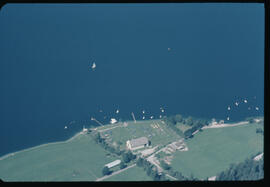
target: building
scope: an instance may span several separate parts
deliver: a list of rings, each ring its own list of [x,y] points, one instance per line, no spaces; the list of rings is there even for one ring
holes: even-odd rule
[[[105,165],[106,166],[109,168],[111,168],[120,164],[121,162],[121,160],[116,160],[112,162]]]
[[[139,149],[145,147],[149,146],[149,142],[147,138],[145,137],[140,137],[140,138],[129,140],[126,142],[126,145],[128,149],[133,150]]]

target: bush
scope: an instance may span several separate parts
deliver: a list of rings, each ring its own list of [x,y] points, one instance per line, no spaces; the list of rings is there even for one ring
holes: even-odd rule
[[[106,166],[102,169],[102,173],[105,177],[105,175],[110,175],[111,173],[111,172],[107,166]]]
[[[167,170],[171,169],[171,166],[167,164],[167,163],[162,160],[160,162],[161,167],[165,170]]]
[[[263,130],[261,128],[257,128],[256,131],[256,133],[260,133],[263,134]]]
[[[122,161],[120,164],[120,169],[123,169],[127,167],[127,165]]]
[[[136,155],[132,154],[131,150],[130,152],[129,150],[127,153],[123,153],[122,156],[122,160],[126,163],[128,163],[132,160],[136,158]]]

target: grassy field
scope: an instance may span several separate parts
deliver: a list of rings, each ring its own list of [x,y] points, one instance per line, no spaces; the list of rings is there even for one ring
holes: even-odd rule
[[[126,141],[134,138],[138,138],[144,136],[148,138],[151,142],[152,147],[153,146],[158,145],[162,145],[167,144],[172,141],[178,140],[180,138],[174,131],[169,128],[159,120],[147,120],[143,121],[137,121],[137,123],[132,122],[134,121],[129,121],[127,127],[119,127],[106,131],[104,131],[101,133],[103,137],[107,136],[107,139],[111,139],[111,143],[116,142],[121,142],[121,146],[120,147],[121,149],[125,149],[126,145]]]
[[[256,133],[256,128],[263,128],[263,124],[250,124],[246,125],[231,127],[211,129],[207,129],[203,131],[196,134],[192,139],[188,139],[186,142],[189,150],[186,152],[180,152],[178,151],[174,153],[174,158],[172,161],[172,165],[173,169],[181,172],[185,175],[190,176],[191,173],[196,177],[204,179],[207,177],[215,176],[217,173],[222,171],[228,168],[231,163],[236,163],[244,161],[247,158],[257,153],[263,151],[263,135]]]
[[[141,168],[137,166],[130,168],[127,170],[123,172],[108,178],[105,180],[103,181],[152,181],[152,178],[148,176],[147,175],[145,171]]]
[[[0,161],[0,178],[5,181],[91,181],[102,176],[102,167],[106,164],[117,159],[115,156],[108,156],[105,150],[94,142],[88,134],[84,134],[79,136],[68,142],[61,142],[42,146],[16,153],[14,156],[11,156]]]
[[[184,123],[177,123],[176,126],[178,128],[184,133],[185,131],[193,127],[191,127],[191,126],[183,124]]]

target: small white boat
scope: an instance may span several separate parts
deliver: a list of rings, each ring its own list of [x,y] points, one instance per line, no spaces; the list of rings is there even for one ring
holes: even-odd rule
[[[117,122],[118,121],[114,118],[111,118],[111,119],[110,123],[113,124]]]
[[[94,63],[93,63],[91,68],[94,70],[96,67],[95,61]]]

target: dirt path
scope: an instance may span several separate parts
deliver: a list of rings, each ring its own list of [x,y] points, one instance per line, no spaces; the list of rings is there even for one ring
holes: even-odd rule
[[[203,129],[216,128],[220,128],[229,127],[238,126],[248,124],[250,123],[247,121],[243,121],[241,122],[240,122],[232,124],[223,124],[215,125],[205,126],[201,128]]]
[[[178,179],[168,174],[166,174],[166,176],[174,180],[178,180]]]
[[[104,176],[100,178],[96,179],[96,181],[101,181],[113,176],[118,174],[122,172],[135,166],[137,165],[135,164],[132,165],[125,168],[112,173],[112,174]]]

